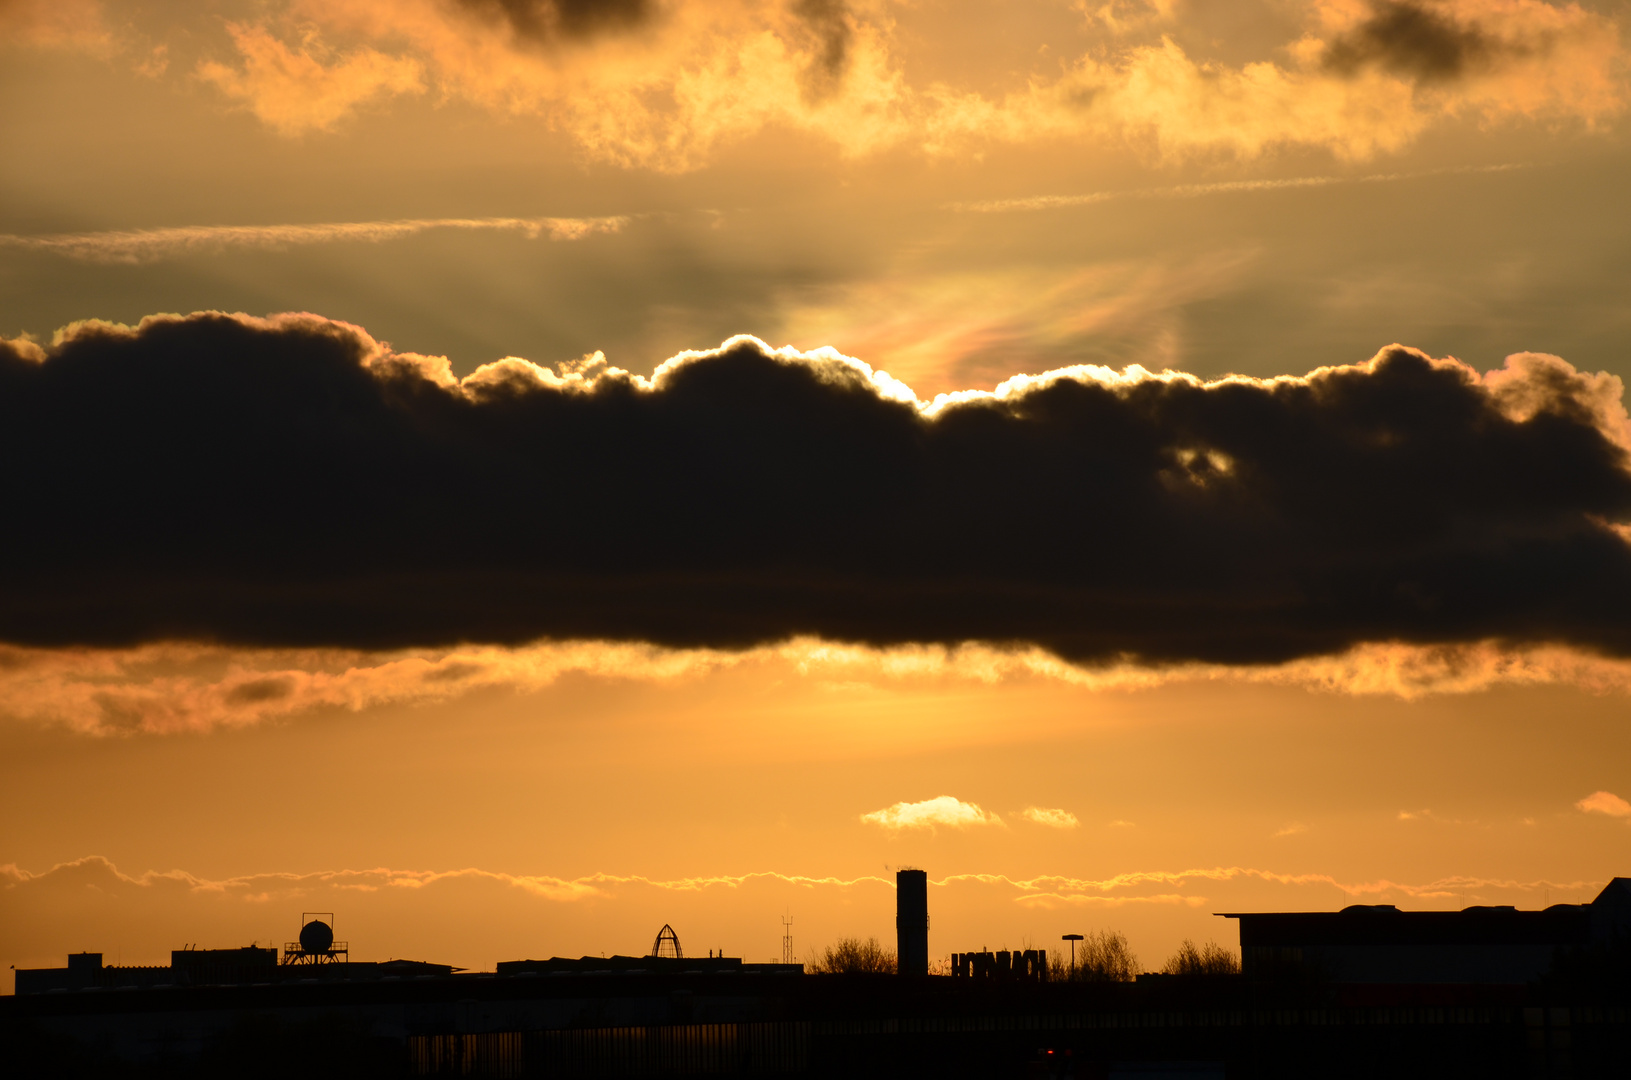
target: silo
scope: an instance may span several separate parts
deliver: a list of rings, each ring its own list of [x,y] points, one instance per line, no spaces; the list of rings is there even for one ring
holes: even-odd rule
[[[928,970],[928,953],[927,938],[929,922],[927,907],[927,879],[925,870],[903,869],[897,872],[897,940],[898,974],[925,977]]]

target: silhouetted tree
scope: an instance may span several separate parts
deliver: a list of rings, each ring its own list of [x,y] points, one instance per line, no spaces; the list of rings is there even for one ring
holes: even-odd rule
[[[1057,981],[1114,982],[1130,982],[1135,980],[1139,969],[1138,959],[1131,950],[1125,936],[1119,932],[1103,930],[1089,934],[1076,943],[1075,970],[1071,970],[1069,953],[1056,950],[1050,955],[1050,979]]]
[[[1186,938],[1176,952],[1168,958],[1162,970],[1165,974],[1184,975],[1238,975],[1241,969],[1239,958],[1234,952],[1210,940],[1198,948],[1192,940]]]
[[[806,965],[809,972],[823,974],[894,974],[898,971],[895,951],[885,949],[875,936],[863,940],[852,937],[842,939],[824,949]]]

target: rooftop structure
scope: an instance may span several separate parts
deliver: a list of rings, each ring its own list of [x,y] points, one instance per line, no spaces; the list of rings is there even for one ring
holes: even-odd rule
[[[650,956],[654,958],[683,959],[683,952],[677,935],[670,925],[665,924],[656,936]]]

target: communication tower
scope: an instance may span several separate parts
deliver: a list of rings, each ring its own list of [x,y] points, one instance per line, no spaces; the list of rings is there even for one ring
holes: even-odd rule
[[[348,943],[335,941],[333,929],[334,913],[302,913],[299,941],[284,943],[282,965],[309,965],[348,962]]]
[[[666,923],[657,934],[651,955],[654,958],[662,958],[683,959],[683,954],[677,934]]]
[[[782,957],[782,963],[789,965],[795,963],[793,949],[792,927],[793,921],[790,916],[783,916],[784,931]]]

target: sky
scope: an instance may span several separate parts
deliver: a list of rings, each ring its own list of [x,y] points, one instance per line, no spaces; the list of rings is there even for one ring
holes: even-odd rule
[[[329,912],[356,960],[408,957],[480,969],[508,959],[644,952],[666,922],[689,950],[779,960],[787,919],[801,960],[844,936],[891,938],[895,868],[928,870],[932,957],[984,947],[1059,947],[1060,934],[1116,930],[1153,969],[1186,938],[1237,944],[1226,911],[1581,903],[1631,867],[1631,420],[1629,4],[1487,0],[211,0],[0,0],[0,496],[0,961],[42,967],[85,949],[122,963],[165,963],[170,949],[292,941],[305,912]]]

